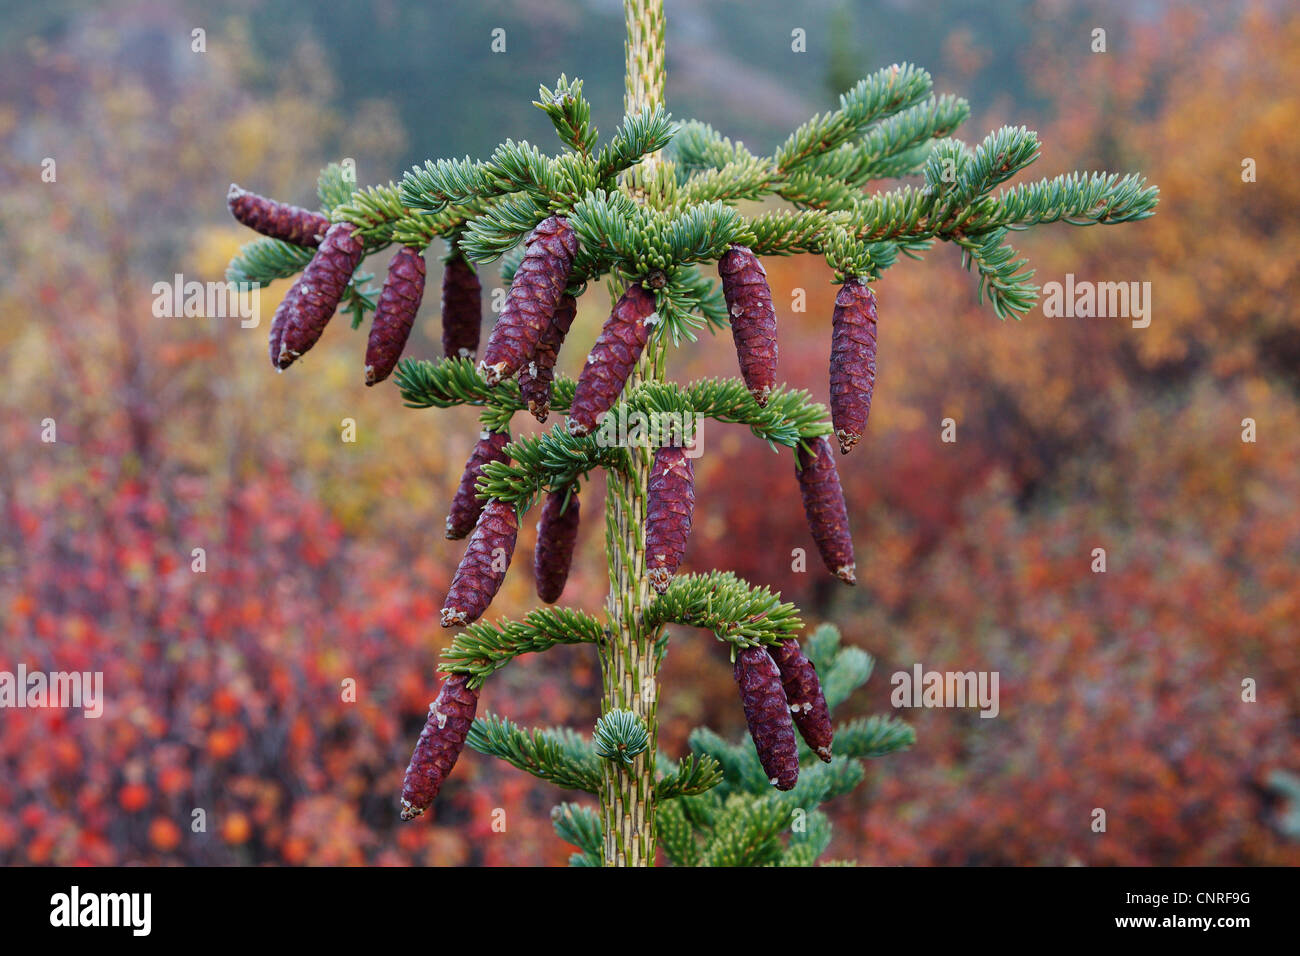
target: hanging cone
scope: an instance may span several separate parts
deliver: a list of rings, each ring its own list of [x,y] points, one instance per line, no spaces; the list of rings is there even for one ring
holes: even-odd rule
[[[387,378],[399,360],[409,336],[423,296],[426,275],[424,259],[418,250],[403,245],[394,256],[377,305],[369,337],[365,360],[365,384],[371,386]]]
[[[691,529],[695,498],[693,463],[684,448],[664,446],[657,449],[648,485],[645,526],[646,538],[646,565],[652,587],[658,594],[666,591],[684,556]]]
[[[842,453],[847,453],[860,439],[866,428],[876,375],[877,309],[874,295],[862,279],[851,278],[842,285],[836,299],[833,314],[832,347],[830,361],[830,391],[832,422]]]
[[[468,675],[458,673],[448,676],[444,681],[435,700],[430,705],[429,714],[405,774],[403,785],[401,818],[407,821],[422,814],[430,807],[462,751],[476,712],[479,693],[468,686]]]
[[[281,300],[274,314],[269,331],[269,349],[270,359],[274,367],[281,369],[280,360],[283,337],[293,305],[299,290],[296,282]]]
[[[450,539],[462,539],[473,530],[483,510],[484,500],[478,497],[476,486],[484,465],[491,461],[509,462],[510,458],[505,449],[511,440],[508,432],[485,432],[480,436],[466,464],[457,490],[453,498],[446,522],[446,537]]]
[[[588,357],[577,383],[568,421],[569,433],[576,436],[587,435],[596,428],[599,420],[616,402],[648,341],[651,317],[655,315],[655,296],[636,283],[627,289],[615,305]]]
[[[477,620],[486,610],[503,582],[515,547],[518,530],[518,516],[514,505],[497,499],[492,499],[487,502],[470,538],[464,555],[456,572],[441,613],[442,627],[463,626]]]
[[[777,345],[777,321],[770,290],[762,264],[749,248],[733,244],[719,261],[718,266],[723,291],[730,315],[730,321],[742,377],[758,405],[765,406],[776,383]]]
[[[768,650],[778,668],[794,724],[807,745],[826,763],[832,759],[833,729],[827,703],[814,665],[803,653],[798,642],[790,637]]]
[[[263,235],[296,245],[312,248],[318,247],[331,225],[330,220],[326,216],[295,206],[278,202],[245,190],[232,183],[229,189],[227,200],[229,210],[237,221]]]
[[[791,790],[797,782],[799,770],[797,748],[791,716],[778,668],[765,648],[758,646],[741,649],[736,656],[734,675],[739,688],[749,730],[762,766],[771,783],[779,790]]]
[[[819,552],[828,569],[847,584],[856,584],[855,561],[848,522],[847,509],[831,447],[827,437],[818,437],[807,441],[810,450],[800,447],[796,452],[797,475],[800,485],[807,522]]]
[[[559,599],[566,584],[572,561],[578,533],[580,512],[577,482],[568,487],[552,491],[548,494],[539,524],[534,557],[534,570],[538,595],[545,603],[553,603]]]
[[[364,246],[354,235],[355,227],[348,223],[340,222],[331,226],[317,251],[300,276],[293,290],[296,294],[290,308],[281,344],[279,366],[283,369],[315,345],[339,305],[355,270],[364,257]]]
[[[538,344],[537,350],[532,359],[518,374],[518,381],[521,397],[530,411],[539,422],[544,422],[548,417],[555,366],[560,348],[576,316],[577,302],[573,296],[565,294],[561,299],[551,321]]]
[[[489,337],[479,369],[486,383],[491,386],[511,377],[531,359],[558,306],[567,285],[573,259],[578,249],[578,239],[565,218],[553,216],[538,224],[526,241],[526,252],[516,271],[502,312]]]
[[[442,340],[444,355],[449,358],[475,358],[479,345],[481,329],[481,285],[473,266],[457,253],[446,262],[443,275],[441,312],[442,320]]]

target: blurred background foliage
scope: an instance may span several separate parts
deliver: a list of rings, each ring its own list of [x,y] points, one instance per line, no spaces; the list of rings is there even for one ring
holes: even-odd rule
[[[350,156],[362,182],[385,181],[426,156],[482,155],[507,135],[555,148],[546,119],[529,101],[561,72],[582,77],[604,130],[619,120],[623,29],[617,0],[443,3],[74,2],[0,3],[0,411],[0,669],[104,670],[108,703],[102,720],[62,711],[0,711],[0,863],[562,863],[571,850],[550,833],[551,791],[509,767],[469,755],[427,819],[399,826],[395,794],[435,683],[438,607],[462,548],[442,538],[442,516],[477,430],[472,413],[403,410],[393,387],[362,387],[363,337],[337,321],[307,362],[280,376],[267,368],[264,331],[219,318],[154,318],[152,284],[174,276],[215,281],[245,234],[223,208],[228,182],[310,206],[317,168]],[[912,752],[869,765],[868,785],[836,803],[834,856],[874,864],[1300,864],[1293,793],[1275,784],[1299,769],[1300,453],[1300,272],[1294,250],[1300,201],[1300,14],[1280,1],[1210,13],[1191,3],[962,2],[689,3],[669,1],[669,107],[765,150],[859,76],[890,61],[914,60],[973,103],[967,138],[1006,122],[1039,128],[1047,148],[1030,175],[1099,168],[1142,171],[1163,190],[1157,217],[1120,230],[1044,230],[1022,240],[1041,280],[1151,281],[1154,311],[1149,329],[1118,319],[993,319],[951,249],[893,269],[881,283],[880,378],[868,441],[841,464],[858,549],[860,586],[852,592],[791,568],[790,549],[809,546],[790,465],[741,430],[714,425],[697,468],[698,516],[686,569],[728,568],[776,589],[877,657],[877,670],[998,670],[1000,718],[950,710],[904,712],[919,737]],[[724,648],[701,633],[675,634],[664,673],[660,739],[674,757],[700,722],[735,738],[743,725]],[[561,648],[500,674],[484,690],[493,710],[522,723],[591,727],[599,704],[597,660],[584,648]],[[833,290],[824,263],[803,258],[767,261],[781,324],[781,376],[825,399]],[[605,588],[601,525],[589,519],[566,601],[598,610]],[[678,378],[735,372],[731,343],[707,339],[670,359]],[[535,603],[528,564],[533,518],[494,612],[517,616]],[[560,361],[576,372],[608,305],[594,289]],[[437,300],[429,296],[407,355],[438,356]],[[877,677],[845,715],[888,710],[889,681]],[[490,30],[506,29],[507,53],[489,53]],[[1089,52],[1095,26],[1107,29],[1108,53]],[[1095,547],[1107,549],[1107,574],[1089,572]],[[1258,682],[1258,703],[1241,703],[1242,678]],[[340,442],[341,419],[356,419],[358,442]],[[790,52],[793,28],[807,30],[807,54]],[[946,417],[959,423],[956,444],[938,440]],[[206,29],[207,53],[190,52],[193,28]],[[43,158],[57,161],[57,183],[40,182]],[[58,443],[39,440],[44,418],[56,419]],[[1090,831],[1094,807],[1107,810],[1107,833]],[[1258,182],[1242,183],[1242,158],[1257,161]],[[1243,418],[1257,422],[1258,442],[1242,443]],[[206,810],[207,832],[191,832],[193,809]],[[206,549],[206,573],[189,568],[196,547]],[[266,320],[284,288],[262,293]],[[506,832],[492,831],[493,809],[506,809]]]

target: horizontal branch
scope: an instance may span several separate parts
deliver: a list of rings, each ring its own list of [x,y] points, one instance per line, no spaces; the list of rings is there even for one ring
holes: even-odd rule
[[[564,789],[577,790],[597,794],[601,783],[601,771],[591,743],[571,729],[563,728],[524,730],[507,718],[487,714],[474,720],[466,741],[475,751],[500,758],[515,767]]]
[[[557,425],[549,431],[539,435],[516,438],[504,450],[511,459],[507,462],[493,461],[484,466],[476,487],[480,497],[497,499],[513,503],[525,510],[530,509],[542,492],[566,487],[583,475],[598,468],[625,470],[631,466],[627,447],[603,444],[596,435],[577,437],[570,435],[562,425]]]
[[[243,282],[263,287],[270,285],[275,280],[292,277],[303,270],[314,254],[313,249],[266,237],[260,237],[244,244],[228,264],[225,278],[230,282]]]
[[[856,758],[869,758],[882,756],[909,748],[915,743],[915,731],[910,725],[892,716],[875,715],[865,718],[860,718],[836,728],[834,735],[834,750],[837,755]]]
[[[566,608],[547,607],[534,610],[519,621],[504,620],[494,623],[479,621],[470,625],[456,635],[450,647],[443,651],[439,669],[445,672],[471,674],[470,686],[479,687],[486,678],[519,655],[545,651],[554,646],[601,642],[604,636],[604,626],[595,618],[585,612]]]
[[[655,599],[644,611],[644,625],[652,629],[672,623],[712,630],[718,638],[743,647],[759,644],[774,644],[798,634],[803,626],[794,604],[780,602],[780,596],[765,587],[752,587],[732,572],[714,572],[676,576],[664,594]]]
[[[720,422],[746,425],[758,437],[774,445],[796,446],[802,440],[832,433],[825,406],[814,402],[808,392],[780,387],[771,392],[766,406],[760,408],[741,379],[714,379],[697,380],[685,386],[667,382],[649,383],[636,390],[627,402],[629,410],[653,413],[697,414]]]
[[[510,380],[491,387],[486,384],[470,358],[445,358],[438,361],[405,359],[399,363],[395,380],[406,406],[414,408],[468,406],[485,408],[481,419],[485,428],[494,431],[507,431],[512,415],[527,408],[516,382]],[[558,375],[553,382],[551,408],[562,413],[569,409],[576,385],[572,379]]]
[[[714,758],[706,754],[691,754],[665,771],[656,784],[656,799],[660,802],[686,796],[694,796],[707,792],[723,780],[722,769]]]

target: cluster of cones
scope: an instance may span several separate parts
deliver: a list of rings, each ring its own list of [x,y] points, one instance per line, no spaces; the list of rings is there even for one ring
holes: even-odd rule
[[[579,241],[567,219],[556,214],[539,223],[529,235],[501,315],[492,330],[477,368],[488,386],[515,378],[525,405],[540,422],[548,418],[556,358],[576,316],[576,299],[567,291]],[[353,226],[231,186],[227,204],[237,220],[268,236],[317,250],[278,308],[270,329],[270,357],[283,370],[316,343],[344,296],[365,249]],[[766,773],[780,790],[794,786],[799,770],[794,728],[823,760],[830,760],[831,731],[828,712],[814,668],[792,639],[772,648],[748,647],[736,654],[735,672],[752,737]],[[448,538],[470,537],[440,615],[443,627],[467,625],[484,614],[504,580],[517,540],[520,514],[511,502],[478,499],[475,485],[489,461],[508,462],[508,432],[484,432],[469,457],[446,522]],[[636,282],[617,300],[584,365],[568,415],[567,431],[576,437],[592,433],[622,393],[658,319],[655,295]],[[876,303],[864,280],[850,278],[835,301],[830,372],[832,423],[841,451],[847,454],[865,430],[875,376]],[[734,244],[717,263],[742,377],[757,405],[765,406],[776,384],[776,316],[765,271],[751,249]],[[665,593],[683,559],[691,528],[695,495],[692,458],[682,446],[658,447],[647,491],[647,572],[654,591]],[[408,819],[427,808],[462,749],[479,697],[462,673],[444,681],[407,772],[402,813]],[[796,472],[811,533],[827,569],[847,583],[855,583],[855,565],[846,507],[829,439],[821,437],[805,440],[796,451]],[[401,356],[423,296],[426,273],[422,250],[403,245],[393,258],[375,313],[366,352],[365,381],[368,386],[388,378]],[[538,594],[547,603],[560,598],[571,566],[580,512],[576,482],[547,494],[533,558]],[[479,345],[481,287],[472,267],[453,251],[443,275],[443,346],[447,356],[474,359]]]

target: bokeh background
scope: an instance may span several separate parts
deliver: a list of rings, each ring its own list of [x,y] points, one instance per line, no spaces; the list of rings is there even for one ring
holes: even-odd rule
[[[1291,3],[1070,2],[1066,0],[698,3],[668,0],[668,106],[678,118],[699,117],[762,153],[868,70],[910,59],[973,104],[966,140],[1006,122],[1038,128],[1046,145],[1032,177],[1079,169],[1141,170],[1163,190],[1156,218],[1121,228],[1046,227],[1020,239],[1041,280],[1150,281],[1155,309],[1149,329],[1119,319],[993,318],[952,248],[897,266],[880,284],[880,374],[868,440],[841,463],[859,558],[859,588],[790,569],[790,549],[810,546],[790,465],[741,429],[712,425],[698,470],[698,511],[688,568],[728,568],[776,589],[877,657],[877,674],[847,708],[854,714],[889,710],[889,673],[912,668],[999,671],[1002,713],[903,711],[918,731],[914,750],[871,763],[866,787],[836,803],[834,856],[871,864],[1300,864],[1297,612],[1300,608],[1300,220],[1300,14]],[[530,100],[562,72],[581,76],[606,131],[621,115],[622,19],[617,0],[498,2],[78,2],[0,3],[0,670],[104,670],[108,705],[99,721],[61,710],[0,710],[0,863],[556,864],[571,851],[550,832],[549,809],[562,795],[497,762],[468,752],[429,819],[398,825],[399,780],[435,685],[439,606],[463,546],[442,538],[444,510],[476,431],[473,412],[403,409],[394,386],[362,387],[364,336],[337,319],[308,360],[277,376],[266,361],[265,331],[218,318],[154,318],[152,286],[173,276],[214,281],[247,233],[226,215],[229,182],[311,207],[319,167],[352,157],[361,182],[385,181],[428,156],[482,155],[507,135],[555,148],[552,130]],[[511,666],[486,687],[484,705],[522,722],[590,728],[598,711],[598,664],[587,648],[561,648]],[[737,737],[744,727],[723,647],[703,632],[676,633],[664,673],[663,748],[676,757],[697,723]],[[767,261],[781,323],[781,376],[824,400],[833,286],[822,260]],[[567,601],[597,611],[606,588],[596,482]],[[674,375],[735,374],[730,340],[709,338],[670,357]],[[533,605],[530,522],[494,614],[518,615]],[[575,372],[603,317],[600,292],[588,297],[561,365]],[[429,295],[407,355],[438,357],[437,294]],[[357,420],[357,443],[340,442],[341,419]],[[1090,52],[1093,28],[1107,29],[1107,53]],[[946,417],[959,423],[956,444],[938,440]],[[1095,547],[1107,549],[1107,573],[1089,571]],[[791,52],[793,28],[807,30],[807,53]],[[494,27],[506,30],[506,53],[489,52]],[[267,319],[287,282],[262,293]],[[1089,828],[1095,807],[1108,811],[1105,835]],[[207,572],[190,571],[193,548],[206,549]],[[1241,702],[1242,679],[1257,681],[1257,702]],[[807,289],[807,312],[790,311],[794,289]],[[207,832],[190,832],[194,808],[206,810]],[[492,832],[492,809],[506,809],[507,832]],[[40,441],[45,418],[57,421],[57,443]],[[1243,158],[1257,161],[1257,182],[1242,182]],[[41,182],[44,158],[56,160],[57,182]],[[192,52],[192,29],[206,30],[206,53]],[[1242,442],[1243,418],[1256,421],[1257,442]],[[357,681],[356,703],[339,699],[346,678]]]

